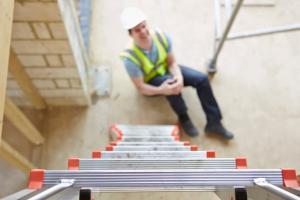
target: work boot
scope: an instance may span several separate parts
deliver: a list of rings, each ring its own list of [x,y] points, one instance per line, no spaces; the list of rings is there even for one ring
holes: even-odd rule
[[[215,134],[220,136],[227,140],[233,139],[234,135],[232,133],[225,129],[225,128],[222,124],[221,122],[217,122],[215,123],[207,123],[207,125],[205,127],[205,133],[209,135],[210,134]]]
[[[182,127],[186,134],[190,136],[191,137],[195,137],[199,135],[198,130],[196,128],[193,124],[188,115],[189,114],[181,114],[183,115],[179,115],[179,121]]]

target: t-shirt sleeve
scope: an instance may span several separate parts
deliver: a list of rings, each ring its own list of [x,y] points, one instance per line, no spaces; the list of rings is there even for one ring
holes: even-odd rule
[[[168,48],[165,50],[167,50],[167,54],[168,53],[172,52],[172,41],[170,37],[167,33],[164,32],[164,34],[167,40],[168,44]]]
[[[143,73],[139,66],[133,62],[129,59],[124,57],[123,62],[125,66],[126,70],[130,77],[135,78],[139,77],[143,77]]]

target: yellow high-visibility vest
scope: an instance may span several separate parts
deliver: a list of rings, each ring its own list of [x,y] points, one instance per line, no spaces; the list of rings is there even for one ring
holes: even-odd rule
[[[123,51],[120,55],[122,59],[128,58],[130,60],[141,68],[144,74],[144,82],[148,82],[153,78],[158,75],[165,75],[167,71],[167,49],[169,45],[165,35],[160,31],[154,31],[156,32],[151,31],[151,35],[153,43],[153,45],[156,45],[158,52],[158,58],[156,63],[154,63],[138,48],[134,42],[133,43],[129,48]]]

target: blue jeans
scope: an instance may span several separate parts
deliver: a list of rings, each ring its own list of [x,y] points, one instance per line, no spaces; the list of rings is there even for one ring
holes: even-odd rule
[[[207,75],[205,74],[185,66],[179,65],[183,76],[184,86],[191,86],[196,89],[198,96],[199,100],[206,115],[207,123],[214,122],[219,122],[222,118],[221,112],[212,91]],[[187,107],[183,98],[181,94],[177,95],[170,95],[166,96],[167,99],[170,105],[177,115],[186,114],[187,112]],[[166,80],[172,78],[172,75],[168,74],[162,76],[157,76],[150,80],[149,83],[154,86],[159,86]]]

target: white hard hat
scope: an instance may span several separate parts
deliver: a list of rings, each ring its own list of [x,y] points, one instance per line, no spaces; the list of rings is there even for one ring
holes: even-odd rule
[[[128,30],[131,29],[140,23],[146,20],[147,17],[146,16],[143,11],[135,7],[128,7],[124,9],[120,17],[123,27],[123,28]]]

